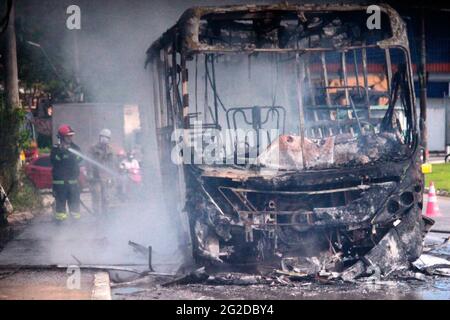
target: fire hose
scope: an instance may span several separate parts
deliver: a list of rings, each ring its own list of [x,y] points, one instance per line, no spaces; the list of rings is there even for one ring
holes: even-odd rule
[[[124,176],[105,166],[93,159],[92,159],[78,151],[72,148],[68,148],[67,150],[73,154],[74,154],[80,157],[86,161],[94,165],[100,169],[106,172],[112,176],[119,179],[123,179],[125,177]],[[92,210],[89,209],[84,202],[80,200],[80,204],[91,214],[93,214]],[[129,176],[125,176],[132,181],[133,181]]]

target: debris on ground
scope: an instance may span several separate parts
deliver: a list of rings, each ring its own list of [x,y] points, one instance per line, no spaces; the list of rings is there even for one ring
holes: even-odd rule
[[[82,265],[82,263],[75,255],[71,254],[71,257],[76,261],[78,265]]]
[[[438,257],[428,254],[422,254],[417,261],[412,264],[421,271],[429,275],[436,275],[450,277],[450,261],[446,259]]]
[[[163,284],[161,285],[164,287],[174,285],[179,285],[197,283],[201,283],[205,281],[205,280],[209,278],[209,276],[206,272],[205,267],[202,267],[190,273],[170,281]]]
[[[140,244],[130,241],[128,241],[128,245],[129,245],[133,248],[135,252],[139,253],[145,256],[147,256],[148,252],[148,248]]]
[[[275,268],[268,272],[256,274],[233,272],[209,272],[203,267],[161,285],[163,286],[197,284],[220,286],[244,286],[259,285],[282,286],[295,286],[295,283],[304,284],[342,284],[346,283],[375,284],[386,284],[390,282],[407,281],[415,281],[426,282],[428,276],[450,276],[450,260],[428,254],[423,254],[414,262],[410,264],[402,260],[401,256],[395,256],[389,260],[385,257],[393,256],[384,254],[375,247],[373,251],[368,253],[362,260],[366,264],[361,267],[358,263],[342,272],[331,271],[333,264],[331,263],[340,257],[335,255],[325,255],[318,257],[295,257],[282,259],[279,268]],[[390,245],[380,245],[382,249],[388,248],[395,250],[395,241],[388,237]],[[431,251],[437,248],[442,248],[447,242],[447,238],[442,245],[427,246]],[[377,261],[371,264],[370,261]]]
[[[424,246],[423,253],[427,253],[434,250],[445,247],[449,242],[450,238],[450,237],[446,237],[442,243],[432,244],[430,244],[426,246]]]
[[[132,248],[133,246],[134,251],[148,258],[148,263],[149,271],[151,271],[153,272],[154,270],[152,266],[152,247],[150,246],[146,247],[140,244],[130,241],[128,241],[128,243]]]
[[[242,275],[231,273],[225,275],[221,275],[209,276],[204,283],[212,285],[239,285],[243,286],[250,285],[264,284],[269,285],[274,281],[269,277],[265,277],[258,275]]]

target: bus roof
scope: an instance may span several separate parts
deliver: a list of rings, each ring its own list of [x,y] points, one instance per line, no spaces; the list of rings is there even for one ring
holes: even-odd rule
[[[368,6],[356,4],[294,4],[280,3],[282,4],[262,5],[238,5],[215,7],[208,6],[204,7],[194,7],[189,9],[184,12],[176,24],[168,30],[158,39],[151,45],[147,52],[148,60],[155,56],[159,56],[161,49],[168,47],[175,41],[177,52],[184,52],[188,54],[201,53],[252,51],[275,51],[280,52],[295,50],[292,48],[257,49],[253,47],[244,48],[230,47],[215,44],[211,45],[200,41],[199,38],[201,20],[213,21],[224,24],[227,21],[239,20],[239,21],[259,19],[290,19],[294,18],[299,19],[305,18],[304,14],[316,13],[320,14],[333,13],[342,13],[357,12],[362,13],[369,17],[370,13],[367,13]],[[384,39],[376,44],[381,47],[400,46],[407,48],[408,44],[405,25],[398,13],[391,7],[386,4],[377,4],[381,12],[388,16],[391,33],[391,37]],[[307,50],[311,48],[297,48],[296,50]],[[318,51],[321,48],[313,48]]]

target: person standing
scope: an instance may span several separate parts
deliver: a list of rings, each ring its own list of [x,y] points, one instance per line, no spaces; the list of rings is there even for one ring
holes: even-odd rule
[[[140,168],[139,162],[135,159],[134,154],[133,152],[128,152],[126,155],[126,159],[123,159],[120,163],[120,169],[123,170],[127,170],[125,171],[136,169],[134,170],[139,170]]]
[[[103,214],[108,212],[109,206],[111,199],[111,193],[113,182],[111,175],[107,171],[92,164],[89,164],[87,172],[88,172],[88,177],[92,199],[93,209],[95,213]],[[111,131],[108,129],[102,129],[99,134],[99,141],[89,149],[89,156],[103,167],[111,170],[115,169],[114,153],[110,144],[111,140]]]
[[[58,221],[63,221],[68,219],[67,206],[69,209],[70,215],[77,220],[81,218],[80,211],[80,189],[78,180],[79,178],[81,157],[69,151],[71,149],[80,152],[80,148],[73,143],[72,139],[75,133],[69,125],[63,123],[58,130],[58,135],[59,143],[53,146],[50,154],[50,158],[52,166],[53,188],[53,194],[55,198],[55,219]]]

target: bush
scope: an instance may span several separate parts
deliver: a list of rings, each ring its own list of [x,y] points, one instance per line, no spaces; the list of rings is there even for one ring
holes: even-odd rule
[[[31,211],[39,209],[42,209],[42,199],[39,191],[26,176],[22,170],[20,173],[18,185],[19,187],[14,189],[10,196],[10,200],[15,212],[16,211]]]
[[[51,148],[50,147],[46,147],[42,148],[40,147],[38,148],[39,152],[40,155],[45,154],[50,154],[51,150]]]
[[[8,189],[16,184],[17,174],[17,166],[19,159],[19,152],[21,145],[25,144],[27,139],[24,134],[20,129],[24,119],[24,112],[22,109],[9,107],[5,105],[3,99],[0,99],[0,181],[3,185],[5,189]]]
[[[29,137],[27,132],[21,129],[25,119],[25,113],[23,109],[6,106],[4,100],[0,98],[0,182],[6,191],[11,193],[8,196],[13,206],[14,210],[30,210],[41,207],[41,198],[39,192],[26,177],[23,172],[18,172],[19,156],[20,149],[26,147],[29,141]],[[0,220],[5,220],[4,213]]]

